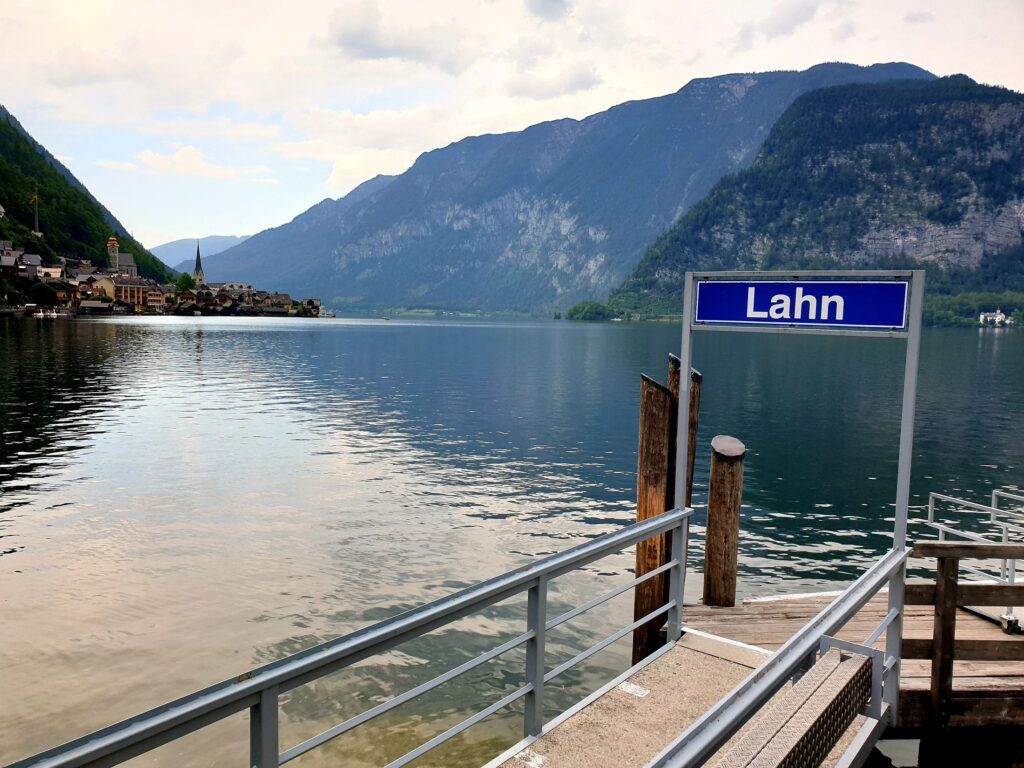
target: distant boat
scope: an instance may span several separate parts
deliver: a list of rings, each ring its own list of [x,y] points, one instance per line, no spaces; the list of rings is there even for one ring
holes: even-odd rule
[[[333,311],[328,309],[329,310],[324,310],[320,312],[320,317],[331,318],[337,317]]]
[[[384,317],[383,315],[383,320],[388,321],[390,320],[390,317],[385,315]]]

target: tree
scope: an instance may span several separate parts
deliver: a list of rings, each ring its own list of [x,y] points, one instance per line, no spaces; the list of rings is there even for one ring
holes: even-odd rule
[[[40,306],[49,307],[55,306],[58,302],[56,291],[52,287],[45,283],[41,282],[37,282],[29,289],[29,297],[31,302]]]
[[[183,272],[179,277],[176,283],[176,293],[181,293],[186,290],[193,290],[196,286],[195,279],[187,272]]]
[[[573,321],[604,321],[612,318],[615,314],[606,305],[593,301],[583,301],[570,308],[566,314],[566,318]]]

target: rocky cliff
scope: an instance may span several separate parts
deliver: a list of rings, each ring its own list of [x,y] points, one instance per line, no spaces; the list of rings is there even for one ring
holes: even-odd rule
[[[401,176],[372,180],[340,200],[322,202],[288,224],[261,233],[220,255],[207,276],[214,280],[241,280],[302,294],[318,294],[331,304],[361,307],[406,306],[529,311],[567,306],[582,298],[603,297],[631,271],[648,244],[705,195],[722,176],[744,169],[752,162],[774,122],[799,95],[814,89],[847,82],[871,83],[901,78],[933,78],[929,73],[905,63],[865,67],[828,63],[805,71],[730,75],[693,81],[677,92],[663,97],[626,103],[582,120],[565,119],[539,124],[515,133],[472,137],[424,154]]]

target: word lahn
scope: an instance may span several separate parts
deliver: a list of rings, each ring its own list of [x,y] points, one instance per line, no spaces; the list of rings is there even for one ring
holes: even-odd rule
[[[755,286],[748,287],[746,314],[748,319],[760,319],[829,320],[842,321],[844,314],[844,297],[824,295],[820,297],[821,317],[818,316],[819,302],[818,297],[804,294],[802,287],[797,287],[794,298],[784,294],[776,294],[772,296],[769,308],[765,310],[755,310]],[[834,310],[834,317],[829,317],[830,308]],[[807,318],[803,317],[803,310],[807,309]]]

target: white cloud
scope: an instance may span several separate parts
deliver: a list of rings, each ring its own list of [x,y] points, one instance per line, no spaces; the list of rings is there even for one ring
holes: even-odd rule
[[[468,66],[472,58],[469,48],[469,33],[452,17],[445,21],[411,25],[405,18],[384,18],[379,5],[371,0],[356,0],[338,8],[330,15],[328,23],[328,41],[345,54],[355,59],[408,61],[436,68],[453,75],[461,72]]]
[[[179,139],[219,139],[232,142],[268,142],[280,136],[282,129],[281,125],[274,123],[254,121],[238,121],[222,116],[216,117],[199,117],[147,122],[139,128],[142,133],[163,135]]]
[[[45,44],[20,46],[4,63],[2,101],[52,153],[75,155],[71,170],[130,227],[163,235],[227,229],[254,231],[285,221],[328,192],[337,195],[375,174],[402,172],[421,153],[469,135],[517,130],[544,120],[585,116],[622,102],[674,92],[691,79],[731,72],[801,69],[823,61],[843,59],[861,64],[904,59],[941,74],[964,71],[979,80],[1024,89],[1018,43],[1024,31],[1020,0],[992,0],[978,7],[958,0],[888,0],[884,3],[846,0],[696,3],[667,3],[662,0],[435,0],[304,0],[299,5],[261,4],[251,10],[225,0],[178,0],[174,3],[139,3],[132,0],[2,0],[0,25],[9,40],[42,40]],[[221,191],[209,183],[189,186],[190,205],[179,205],[184,185],[210,178],[233,183],[231,206],[219,205]],[[146,162],[136,153],[149,146]]]
[[[107,169],[128,172],[137,173],[140,169],[138,165],[131,162],[102,160],[102,159],[95,162],[96,166]]]
[[[904,16],[904,22],[908,24],[922,24],[934,21],[934,15],[930,12],[926,11],[910,12]]]
[[[852,22],[847,20],[832,28],[831,31],[831,37],[834,42],[843,42],[854,36],[857,30],[856,25]]]
[[[507,90],[511,95],[536,99],[548,99],[591,89],[599,85],[602,81],[592,65],[579,64],[555,73],[553,75],[529,73],[518,74],[508,81]]]
[[[791,36],[801,27],[812,21],[821,6],[816,0],[787,0],[776,6],[769,16],[759,21],[749,21],[742,24],[734,42],[734,51],[741,52],[750,50],[758,37],[769,40]]]
[[[248,167],[232,167],[208,162],[204,157],[202,151],[192,146],[183,146],[168,154],[161,154],[147,149],[140,153],[138,158],[142,166],[149,170],[169,174],[196,176],[222,180],[233,180],[241,178],[264,176],[270,172],[270,168],[264,165]],[[251,178],[253,182],[268,183],[269,179],[261,178]]]
[[[567,16],[571,9],[571,3],[567,0],[525,0],[527,8],[535,15],[545,20],[551,21],[561,19]]]

